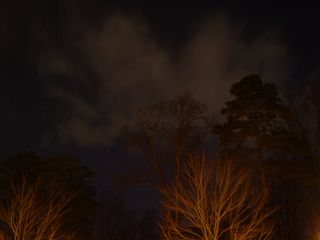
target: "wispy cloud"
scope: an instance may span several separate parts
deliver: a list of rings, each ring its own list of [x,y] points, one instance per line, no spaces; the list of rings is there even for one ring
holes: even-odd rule
[[[260,74],[265,81],[281,84],[288,80],[290,70],[289,53],[286,45],[276,32],[267,31],[257,36],[247,37],[245,23],[237,23],[221,14],[204,20],[196,26],[184,45],[174,54],[167,49],[159,45],[147,23],[140,19],[126,16],[118,13],[106,18],[102,27],[91,29],[84,25],[81,34],[77,30],[77,38],[73,39],[76,47],[72,55],[63,51],[50,49],[37,63],[39,72],[46,80],[46,91],[60,103],[66,113],[57,127],[58,135],[61,142],[72,142],[80,146],[103,145],[112,144],[117,137],[123,125],[134,122],[137,110],[147,104],[172,97],[177,94],[187,90],[191,91],[198,100],[207,104],[211,112],[217,114],[229,96],[228,91],[232,83],[249,74]]]

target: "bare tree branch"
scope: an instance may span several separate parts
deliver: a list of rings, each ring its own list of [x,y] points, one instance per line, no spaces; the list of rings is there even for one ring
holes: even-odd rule
[[[75,232],[63,225],[63,219],[69,210],[68,205],[76,195],[72,193],[67,193],[54,181],[46,181],[40,178],[32,181],[26,177],[23,177],[17,181],[12,182],[11,191],[11,195],[6,204],[2,204],[0,207],[0,222],[5,228],[4,234],[6,239],[19,240],[54,240],[58,239],[65,240],[76,240],[77,238]]]
[[[162,239],[169,240],[177,239],[186,240],[194,240],[198,239],[207,240],[217,240],[221,239],[242,240],[254,239],[265,240],[271,239],[273,232],[273,225],[270,219],[275,210],[267,208],[268,194],[267,189],[260,191],[255,187],[248,171],[244,169],[237,168],[233,160],[229,158],[222,158],[217,160],[214,165],[208,161],[205,155],[200,155],[191,158],[187,165],[183,168],[179,185],[176,183],[162,190],[163,196],[163,221],[160,225]]]

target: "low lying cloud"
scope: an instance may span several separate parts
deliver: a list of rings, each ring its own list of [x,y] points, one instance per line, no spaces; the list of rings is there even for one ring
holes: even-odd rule
[[[282,84],[287,81],[290,72],[289,51],[276,32],[267,31],[257,36],[247,37],[245,23],[237,23],[221,14],[204,20],[197,26],[181,48],[173,52],[158,44],[158,40],[153,37],[149,24],[139,19],[118,14],[106,18],[102,27],[91,29],[85,25],[74,41],[74,49],[72,53],[50,48],[45,55],[40,58],[37,64],[41,76],[46,79],[45,88],[52,98],[58,101],[64,111],[61,121],[57,127],[59,140],[63,143],[71,142],[80,146],[103,146],[112,144],[119,134],[123,125],[135,122],[135,115],[138,109],[148,104],[174,97],[178,93],[188,90],[200,101],[208,105],[209,110],[217,115],[229,96],[228,91],[231,84],[250,74],[260,74],[264,81]]]

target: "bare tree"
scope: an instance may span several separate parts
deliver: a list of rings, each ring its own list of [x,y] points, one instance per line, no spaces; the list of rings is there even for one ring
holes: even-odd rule
[[[54,240],[58,239],[65,240],[77,240],[76,233],[63,224],[63,220],[69,210],[68,205],[75,196],[73,193],[67,193],[54,181],[46,181],[40,178],[32,181],[26,177],[22,177],[17,181],[12,182],[11,194],[8,198],[7,202],[2,204],[0,208],[0,222],[3,229],[2,232],[6,239],[15,240]]]
[[[208,118],[207,110],[205,105],[195,100],[189,92],[185,92],[172,100],[150,105],[141,111],[139,117],[140,120],[138,124],[141,130],[128,133],[129,146],[131,146],[148,161],[150,162],[154,170],[160,179],[160,185],[166,185],[168,172],[173,172],[173,176],[178,178],[180,170],[183,164],[182,160],[200,144],[209,133],[212,119]]]
[[[264,240],[271,239],[273,232],[273,225],[270,218],[275,210],[267,208],[268,196],[268,190],[259,191],[253,183],[251,176],[248,171],[237,167],[232,159],[228,158],[223,158],[219,159],[213,164],[209,162],[205,155],[200,155],[191,158],[182,170],[181,179],[178,185],[175,183],[167,188],[163,189],[163,220],[160,226],[162,239],[169,240],[177,239],[184,240],[194,240],[198,239],[207,240],[218,240],[222,239],[241,240],[247,240],[252,239]]]

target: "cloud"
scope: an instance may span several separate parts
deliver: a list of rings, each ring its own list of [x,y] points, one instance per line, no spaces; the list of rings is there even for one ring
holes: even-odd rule
[[[106,18],[103,25],[98,28],[84,27],[80,39],[78,32],[76,41],[77,45],[75,57],[61,50],[48,50],[46,55],[38,63],[39,72],[46,80],[46,90],[52,98],[59,102],[66,113],[57,127],[59,140],[64,143],[72,142],[80,146],[103,146],[112,144],[119,134],[124,124],[132,124],[135,120],[135,114],[139,108],[151,103],[170,98],[186,90],[191,91],[196,99],[207,104],[211,112],[217,114],[229,97],[228,90],[233,83],[250,74],[260,74],[264,81],[275,82],[280,85],[286,82],[290,73],[289,51],[277,32],[267,31],[259,35],[248,37],[245,24],[235,22],[221,14],[204,20],[195,27],[193,32],[182,47],[174,52],[160,45],[146,22],[140,19],[123,15],[118,13]]]
[[[235,23],[220,14],[214,18],[207,20],[199,29],[195,35],[190,41],[183,53],[182,61],[180,62],[179,77],[188,83],[187,88],[192,90],[195,96],[200,100],[206,103],[214,113],[218,113],[226,100],[229,96],[228,91],[232,83],[239,81],[242,77],[252,74],[257,74],[261,75],[264,81],[275,82],[281,85],[288,77],[288,73],[290,65],[288,61],[288,50],[275,33],[269,32],[265,32],[261,35],[252,37],[252,39],[246,40],[244,23]]]

